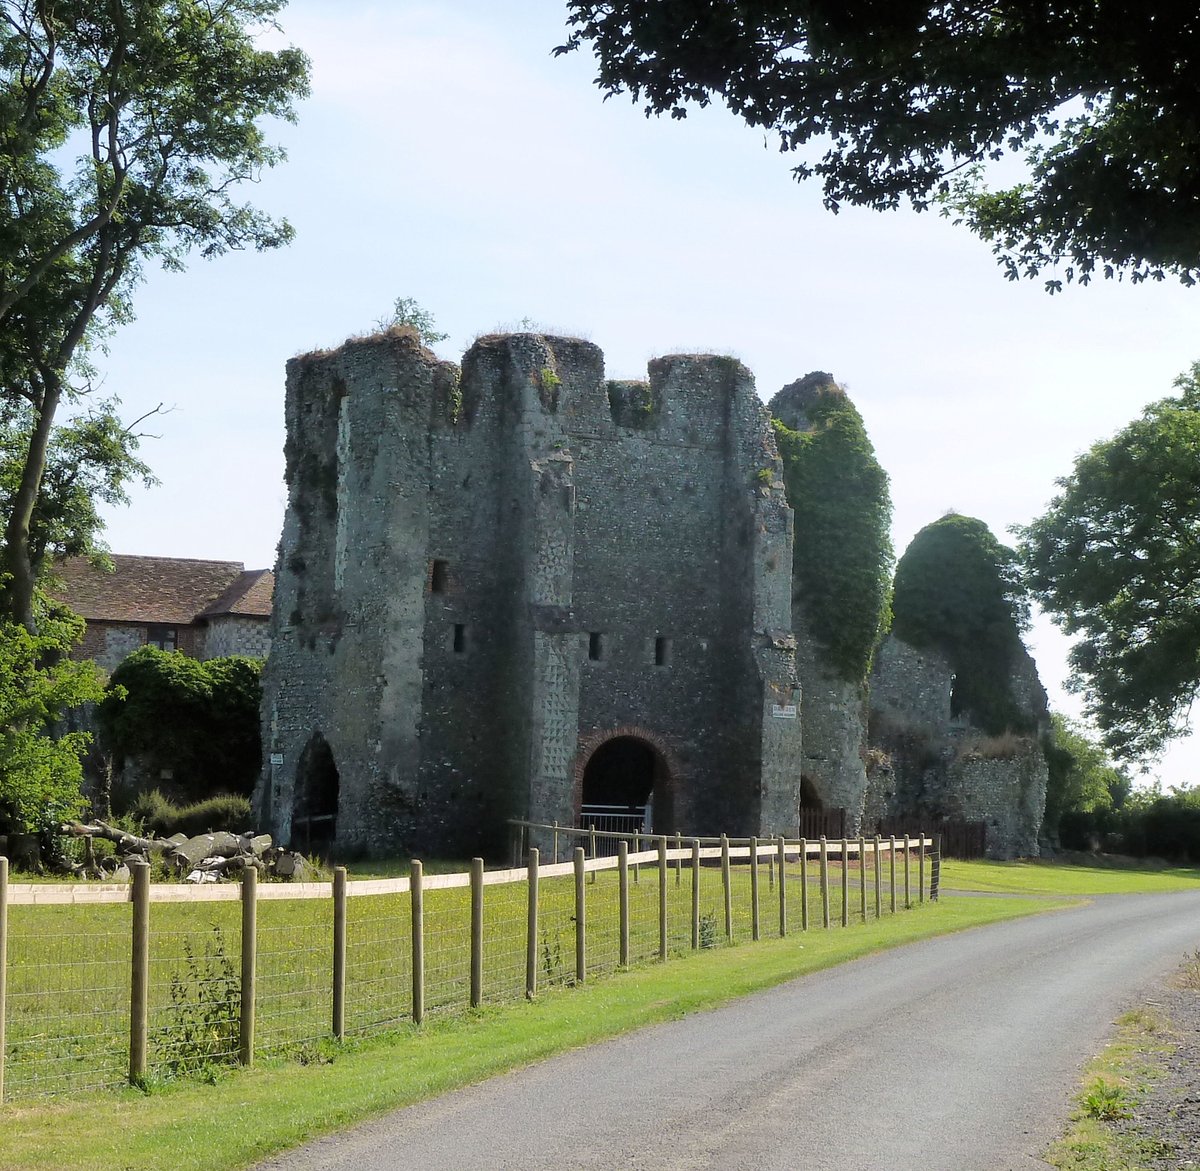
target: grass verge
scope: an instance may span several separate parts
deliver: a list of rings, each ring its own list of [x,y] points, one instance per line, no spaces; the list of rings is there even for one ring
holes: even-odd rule
[[[1079,896],[1124,893],[1151,893],[1190,889],[1200,886],[1200,869],[1141,870],[1069,865],[1047,861],[994,862],[946,860],[942,865],[941,882],[943,889],[999,893],[1044,894]]]
[[[1123,1014],[1117,1022],[1115,1039],[1085,1068],[1082,1086],[1066,1134],[1052,1146],[1046,1157],[1050,1164],[1065,1171],[1146,1171],[1148,1159],[1158,1153],[1156,1140],[1146,1136],[1124,1133],[1110,1125],[1114,1121],[1132,1114],[1141,1087],[1158,1075],[1159,1058],[1171,1049],[1164,1039],[1165,1023],[1149,1008],[1139,1008]]]
[[[343,1048],[324,1046],[308,1051],[308,1064],[279,1061],[223,1077],[215,1085],[173,1084],[146,1095],[131,1090],[47,1105],[5,1107],[0,1114],[0,1166],[15,1171],[171,1166],[174,1171],[214,1171],[242,1166],[399,1106],[410,1104],[540,1059],[634,1029],[704,1010],[796,977],[905,943],[1069,904],[1017,899],[989,900],[947,898],[915,912],[837,931],[794,934],[785,939],[704,952],[685,960],[644,966],[583,987],[549,992],[533,1003],[512,1005],[462,1017],[433,1018],[420,1029],[404,1029],[386,1038]]]

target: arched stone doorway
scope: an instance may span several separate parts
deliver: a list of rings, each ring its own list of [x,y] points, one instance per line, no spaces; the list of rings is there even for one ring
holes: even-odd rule
[[[307,852],[325,853],[336,838],[340,779],[331,749],[320,733],[314,733],[302,753],[297,767],[294,808],[292,822],[292,846]]]
[[[664,753],[647,739],[637,735],[617,734],[602,741],[588,755],[583,766],[580,793],[582,825],[620,832],[674,832],[673,796],[670,771]]]

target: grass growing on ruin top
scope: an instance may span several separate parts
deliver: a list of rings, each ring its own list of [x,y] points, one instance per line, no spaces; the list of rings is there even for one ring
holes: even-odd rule
[[[941,866],[942,889],[1016,894],[1081,896],[1126,893],[1152,893],[1194,888],[1200,884],[1200,869],[1186,868],[1156,869],[1074,865],[1050,861],[1025,860],[1009,862],[945,860]]]
[[[326,1045],[304,1065],[280,1059],[222,1077],[213,1086],[181,1081],[147,1096],[135,1091],[90,1095],[49,1105],[0,1107],[0,1166],[17,1171],[169,1166],[175,1171],[217,1171],[245,1166],[319,1136],[552,1055],[654,1023],[719,1006],[738,997],[893,946],[1040,911],[1056,905],[1043,900],[949,899],[914,912],[835,931],[797,932],[784,939],[702,952],[688,959],[644,965],[582,987],[549,991],[532,1003],[518,1003],[463,1016],[431,1017],[422,1028],[402,1027],[386,1037],[343,1046]]]

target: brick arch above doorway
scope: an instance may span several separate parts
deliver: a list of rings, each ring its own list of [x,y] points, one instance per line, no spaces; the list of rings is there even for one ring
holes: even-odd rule
[[[645,744],[655,752],[659,766],[655,784],[661,784],[660,799],[669,802],[673,808],[678,796],[677,789],[680,770],[676,756],[669,742],[659,734],[639,725],[628,724],[605,729],[596,729],[580,734],[575,759],[573,783],[573,808],[577,816],[581,810],[584,778],[588,765],[595,753],[606,744],[618,739],[632,739]]]

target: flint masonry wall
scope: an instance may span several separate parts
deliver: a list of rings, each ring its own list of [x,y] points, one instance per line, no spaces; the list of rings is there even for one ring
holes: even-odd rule
[[[1022,712],[1030,719],[1031,733],[990,738],[964,718],[951,715],[953,676],[948,662],[933,650],[919,650],[889,634],[877,651],[871,682],[870,742],[878,757],[866,801],[872,813],[915,817],[933,831],[942,817],[986,822],[988,856],[1003,859],[1039,855],[1038,839],[1044,812],[1048,770],[1039,739],[1048,724],[1047,699],[1031,657],[1023,649],[1014,657],[1009,689]]]
[[[659,831],[761,833],[794,825],[801,731],[790,619],[791,520],[771,431],[749,373],[732,359],[677,355],[652,362],[647,383],[606,383],[599,348],[574,339],[511,335],[480,339],[457,370],[400,334],[368,338],[288,363],[287,397],[289,501],[277,568],[271,654],[264,677],[264,738],[269,760],[256,800],[263,820],[279,837],[291,838],[292,822],[319,807],[333,768],[337,844],[377,852],[411,849],[452,854],[500,847],[509,815],[573,822],[592,755],[615,737],[629,737],[654,753],[654,825]]]

